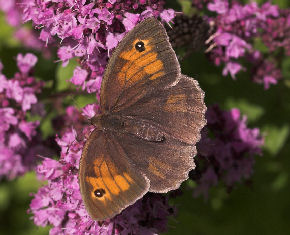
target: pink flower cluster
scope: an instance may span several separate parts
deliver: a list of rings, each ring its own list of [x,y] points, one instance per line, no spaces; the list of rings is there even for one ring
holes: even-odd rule
[[[12,0],[8,1],[4,0],[0,0],[0,10],[4,12],[5,12],[6,19],[7,21],[10,25],[15,27],[21,25],[22,23],[22,14],[20,9],[19,6],[17,8],[17,4],[21,4],[20,0]]]
[[[73,76],[70,81],[90,93],[94,93],[99,91],[102,77],[109,55],[126,33],[132,29],[136,24],[145,18],[153,16],[158,17],[167,22],[174,18],[174,10],[163,10],[164,2],[156,0],[122,1],[118,0],[102,1],[69,0],[57,1],[53,0],[39,1],[26,0],[23,6],[23,17],[25,21],[32,21],[34,26],[40,29],[40,39],[48,43],[54,39],[59,39],[61,44],[58,50],[58,57],[63,62],[63,66],[67,65],[70,59],[76,57],[80,58],[80,65],[75,68]],[[130,13],[127,11],[132,10],[139,13]]]
[[[198,154],[196,158],[197,168],[191,176],[191,178],[197,182],[197,186],[194,191],[194,195],[197,196],[203,194],[207,199],[209,189],[219,183],[217,182],[223,182],[229,188],[233,187],[235,183],[241,182],[244,179],[249,179],[253,172],[253,166],[255,161],[254,156],[257,154],[261,154],[261,148],[264,144],[264,140],[258,128],[251,129],[246,126],[247,118],[244,116],[242,117],[238,109],[233,109],[229,111],[223,111],[216,105],[209,107],[206,115],[207,119],[207,125],[202,134],[202,138],[198,145]]]
[[[47,58],[50,54],[48,49],[43,47],[46,45],[40,40],[39,40],[37,32],[28,27],[24,26],[22,18],[23,18],[21,7],[24,4],[26,4],[26,1],[22,0],[0,0],[0,10],[4,12],[5,14],[6,20],[8,24],[14,27],[14,37],[19,41],[26,47],[34,50],[41,51],[41,49]]]
[[[254,47],[254,42],[258,37],[264,42],[270,52],[277,50],[285,50],[286,55],[290,54],[289,42],[290,16],[289,11],[279,9],[278,6],[266,2],[260,8],[256,2],[252,2],[244,5],[236,1],[230,2],[227,0],[213,0],[209,1],[204,1],[203,4],[207,3],[207,8],[211,11],[216,13],[218,16],[209,18],[209,22],[214,22],[216,29],[216,36],[214,40],[216,46],[211,53],[211,57],[216,65],[225,64],[223,71],[223,76],[230,74],[232,78],[235,78],[236,74],[246,69],[243,65],[241,58],[253,64],[253,69],[252,80],[258,83],[264,84],[264,88],[268,89],[271,84],[276,84],[277,80],[281,79],[281,74],[277,58],[272,58],[267,54],[263,54]],[[197,8],[201,8],[200,1],[194,1],[193,3]],[[269,74],[270,69],[276,71]]]
[[[18,54],[17,59],[17,65],[20,71],[15,74],[13,78],[9,79],[2,73],[3,66],[0,62],[0,148],[0,177],[6,177],[11,179],[26,172],[32,166],[37,154],[45,154],[45,149],[39,141],[41,136],[38,134],[36,129],[39,125],[39,121],[27,121],[27,115],[30,111],[30,115],[42,113],[44,111],[36,96],[41,90],[43,83],[36,80],[32,75],[32,70],[37,61],[37,57],[32,54],[25,54],[27,55]]]
[[[78,174],[79,162],[85,139],[84,137],[78,142],[79,136],[88,136],[91,130],[91,126],[83,126],[75,125],[81,128],[77,130],[70,128],[66,130],[61,138],[57,138],[57,142],[61,150],[61,156],[59,161],[47,158],[37,167],[37,174],[40,180],[46,180],[48,184],[44,186],[35,194],[30,206],[30,211],[33,215],[33,218],[36,225],[41,226],[51,225],[50,235],[59,234],[147,234],[154,234],[165,231],[168,219],[168,217],[174,213],[174,209],[168,205],[167,199],[164,196],[155,194],[148,194],[133,205],[124,210],[121,214],[110,220],[100,223],[91,219],[87,213],[83,204],[79,188],[78,179]],[[83,111],[83,115],[87,117],[92,117],[97,109],[95,105],[87,105]],[[72,118],[79,112],[70,106],[67,110],[68,114],[66,121]]]

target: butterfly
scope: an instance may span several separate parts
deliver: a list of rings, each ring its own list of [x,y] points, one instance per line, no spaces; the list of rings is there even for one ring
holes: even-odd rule
[[[115,49],[109,61],[102,81],[100,93],[100,106],[101,114],[93,117],[91,121],[95,127],[84,145],[79,168],[79,181],[81,194],[87,211],[92,219],[100,221],[113,217],[142,197],[148,192],[163,193],[179,188],[180,184],[188,178],[188,172],[196,167],[193,158],[196,154],[196,144],[200,137],[200,131],[206,123],[205,116],[206,107],[204,103],[204,93],[194,79],[181,74],[180,67],[174,51],[171,46],[166,32],[162,24],[156,18],[147,18],[131,30],[123,39]]]

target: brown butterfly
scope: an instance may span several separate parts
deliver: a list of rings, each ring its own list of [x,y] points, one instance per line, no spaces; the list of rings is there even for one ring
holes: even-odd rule
[[[161,23],[153,18],[148,18],[136,26],[133,30],[129,32],[119,44],[110,59],[103,78],[100,97],[101,114],[90,119],[95,127],[84,147],[80,163],[79,177],[80,189],[85,206],[90,216],[96,220],[103,220],[114,216],[143,196],[147,192],[165,193],[178,188],[182,182],[188,178],[188,174],[195,166],[193,158],[196,154],[195,144],[200,138],[200,132],[206,122],[205,115],[204,93],[199,86],[197,81],[180,73],[180,67],[165,30]]]

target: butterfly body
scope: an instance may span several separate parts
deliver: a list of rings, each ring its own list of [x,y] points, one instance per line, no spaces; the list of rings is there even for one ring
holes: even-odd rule
[[[84,146],[80,162],[79,179],[80,188],[85,206],[90,216],[96,220],[103,220],[114,216],[143,196],[148,191],[162,193],[178,188],[182,182],[188,178],[188,173],[195,167],[193,158],[196,154],[195,144],[200,138],[200,132],[205,123],[205,113],[204,94],[195,80],[180,73],[180,67],[163,26],[155,18],[149,18],[140,23],[131,31],[125,37],[116,48],[107,66],[102,83],[100,99],[101,114],[92,118],[91,122],[95,125],[95,129],[91,134]]]
[[[150,123],[150,121],[135,119],[134,117],[105,114],[106,115],[98,115],[92,118],[91,122],[96,128],[96,129],[104,131],[104,132],[109,130],[113,133],[117,134],[117,132],[127,134],[134,135],[138,138],[145,139],[143,140],[159,142],[165,141],[165,133],[163,132],[157,127]]]

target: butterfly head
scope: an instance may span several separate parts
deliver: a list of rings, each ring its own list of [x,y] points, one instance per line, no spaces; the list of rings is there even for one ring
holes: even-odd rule
[[[89,119],[90,124],[95,126],[96,127],[101,127],[102,125],[101,124],[101,120],[103,115],[95,115],[95,116]]]

